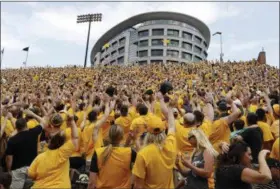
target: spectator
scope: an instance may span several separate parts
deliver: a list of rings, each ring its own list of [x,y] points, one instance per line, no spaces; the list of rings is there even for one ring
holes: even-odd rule
[[[108,146],[101,148],[97,148],[94,153],[91,163],[90,174],[90,179],[88,188],[131,188],[131,168],[135,161],[136,157],[136,152],[128,147],[122,147],[120,146],[124,136],[124,132],[122,127],[117,125],[110,126],[109,135],[109,140],[110,144]]]
[[[26,175],[28,167],[37,156],[37,151],[38,137],[41,133],[45,126],[45,121],[41,118],[30,111],[26,109],[25,114],[30,115],[38,119],[40,124],[32,129],[28,129],[27,126],[26,120],[20,117],[16,122],[17,134],[9,139],[6,152],[6,157],[7,171],[11,173],[12,177],[12,181],[11,188],[23,188],[27,175]]]
[[[270,152],[267,150],[262,150],[258,156],[259,168],[258,172],[250,168],[251,160],[252,159],[250,146],[243,142],[238,142],[231,145],[229,149],[228,153],[220,155],[218,159],[218,163],[216,171],[216,181],[215,188],[218,189],[250,189],[252,188],[251,184],[265,184],[269,183],[272,179],[271,173],[265,159],[266,155]]]

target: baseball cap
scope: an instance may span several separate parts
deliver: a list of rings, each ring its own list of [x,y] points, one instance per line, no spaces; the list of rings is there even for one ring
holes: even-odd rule
[[[273,110],[276,115],[280,116],[280,108],[279,104],[274,104],[273,106]]]
[[[163,121],[158,116],[152,115],[154,116],[151,116],[147,123],[147,131],[150,133],[154,134],[158,134],[165,130],[165,125]]]

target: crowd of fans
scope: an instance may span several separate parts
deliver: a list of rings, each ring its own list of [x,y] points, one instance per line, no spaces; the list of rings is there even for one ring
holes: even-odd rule
[[[41,68],[1,70],[1,107],[0,158],[1,162],[0,179],[0,188],[89,188],[138,188],[233,189],[270,188],[275,189],[280,187],[279,123],[280,113],[279,69],[266,65],[262,65],[252,62],[216,63],[206,62],[183,64],[159,64],[120,66],[101,66],[93,68]]]

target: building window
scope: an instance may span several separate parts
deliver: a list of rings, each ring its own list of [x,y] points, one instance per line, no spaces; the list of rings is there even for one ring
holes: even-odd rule
[[[140,65],[147,64],[147,61],[139,61],[138,64]]]
[[[101,64],[102,63],[104,59],[103,57],[102,59],[100,59]]]
[[[114,48],[118,46],[117,42],[116,40],[113,44],[112,42],[112,48]]]
[[[163,49],[152,49],[151,52],[151,56],[163,56]]]
[[[199,44],[201,44],[202,40],[200,37],[196,36],[195,35],[194,40],[195,42]]]
[[[119,54],[123,54],[125,52],[125,48],[123,47],[118,49]]]
[[[112,57],[116,56],[117,52],[116,50],[112,52],[111,55]]]
[[[138,33],[138,37],[144,37],[149,36],[149,30],[142,30],[144,31],[139,31]]]
[[[199,57],[198,56],[194,56],[194,60],[192,61],[196,62],[200,62],[202,59]]]
[[[207,43],[204,41],[203,43],[205,48],[207,48]]]
[[[169,63],[176,64],[180,63],[178,61],[168,60],[167,61]]]
[[[173,50],[167,50],[167,56],[175,57],[178,58],[179,56],[179,51]]]
[[[182,48],[186,49],[190,51],[192,50],[192,44],[191,43],[183,42],[182,43]]]
[[[206,51],[203,52],[203,53],[205,57],[205,59],[208,55]]]
[[[192,54],[184,52],[182,52],[182,58],[187,60],[190,61],[192,60]]]
[[[164,29],[152,29],[152,35],[155,36],[160,36],[164,35]]]
[[[179,37],[179,30],[168,29],[167,31],[167,35],[170,36]]]
[[[147,57],[148,55],[148,50],[144,50],[142,51],[138,51],[137,53],[139,57]]]
[[[170,40],[170,43],[168,43],[168,46],[177,47],[179,47],[179,40]]]
[[[155,63],[158,64],[163,63],[163,60],[151,60],[151,63]]]
[[[152,46],[163,46],[163,39],[152,39]]]
[[[116,62],[116,60],[113,60],[109,63],[111,64],[115,64]]]
[[[192,34],[187,32],[183,32],[182,37],[191,41],[192,39]]]
[[[126,39],[125,38],[124,36],[123,39],[122,37],[119,41],[119,44],[120,46],[125,44]]]
[[[124,56],[120,57],[117,59],[119,65],[120,64],[124,63]]]
[[[201,54],[202,50],[200,47],[196,46],[194,46],[194,52],[198,54]]]
[[[139,41],[139,47],[144,47],[148,46],[148,40],[141,40],[143,41]]]
[[[109,57],[109,54],[108,54],[104,57],[107,58]]]

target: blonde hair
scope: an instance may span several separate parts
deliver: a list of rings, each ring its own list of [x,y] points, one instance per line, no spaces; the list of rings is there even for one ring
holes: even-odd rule
[[[158,134],[153,134],[148,132],[145,137],[144,142],[144,146],[147,146],[148,144],[152,144],[152,143],[158,146],[160,150],[161,149],[163,148],[164,141],[165,143],[166,135],[164,131]]]
[[[219,155],[217,151],[215,150],[210,142],[204,133],[198,128],[194,129],[193,129],[189,132],[188,137],[188,139],[192,137],[195,137],[197,141],[197,145],[196,150],[206,149],[210,151],[211,154],[215,157],[217,157]]]
[[[119,144],[123,138],[124,132],[122,127],[118,125],[112,125],[110,128],[108,136],[108,139],[109,145],[107,145],[105,149],[102,153],[101,155],[102,159],[102,165],[104,165],[109,158],[112,153],[113,149],[113,146],[119,145]]]

